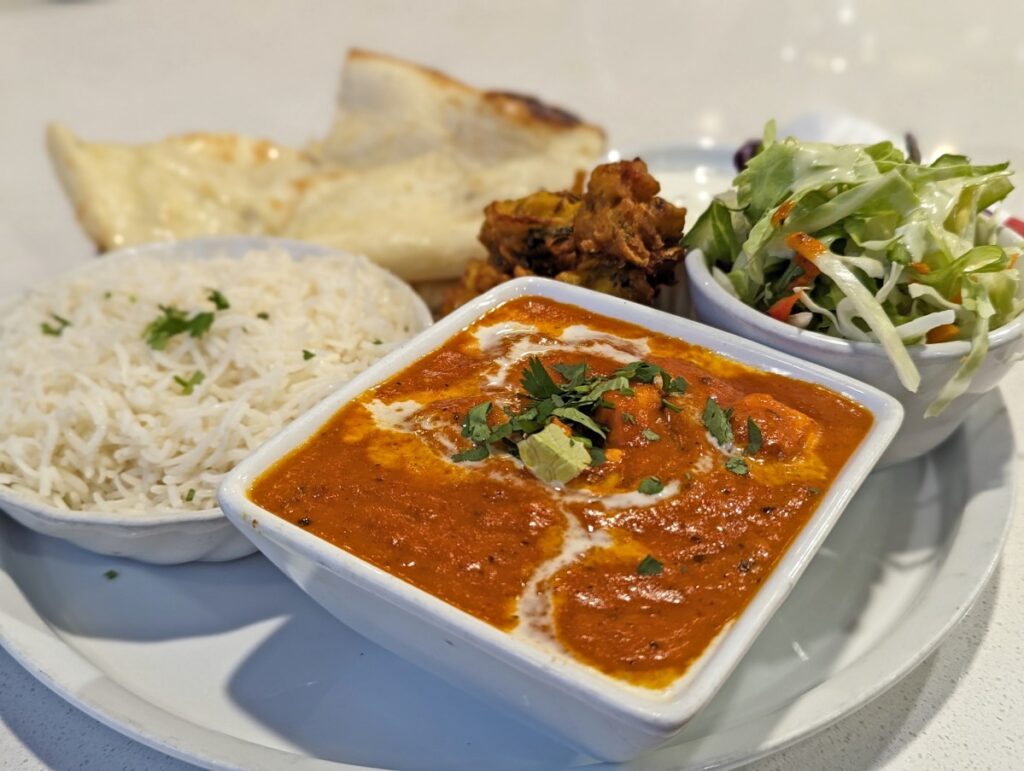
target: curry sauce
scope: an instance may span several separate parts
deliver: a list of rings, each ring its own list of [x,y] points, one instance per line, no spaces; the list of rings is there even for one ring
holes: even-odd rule
[[[751,368],[686,342],[551,300],[527,296],[500,305],[428,355],[342,407],[318,433],[255,481],[249,495],[256,504],[488,623],[637,685],[658,689],[677,679],[747,604],[814,511],[835,476],[869,430],[873,419],[865,408],[823,387]],[[517,457],[512,442],[494,443],[484,459],[457,461],[471,444],[464,429],[470,410],[487,400],[487,427],[499,427],[524,408],[523,371],[535,361],[564,387],[566,369],[584,364],[594,383],[643,362],[666,377],[608,390],[595,404],[593,441],[573,435],[591,447],[593,462],[565,484],[544,483]],[[580,427],[555,420],[568,433]]]

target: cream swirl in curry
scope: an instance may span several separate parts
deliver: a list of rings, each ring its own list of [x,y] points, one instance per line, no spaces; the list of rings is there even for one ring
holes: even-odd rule
[[[869,412],[846,398],[820,386],[756,370],[686,342],[547,299],[526,296],[500,305],[431,353],[341,408],[318,433],[257,480],[249,494],[257,504],[489,624],[566,654],[609,675],[644,687],[661,688],[678,678],[752,598],[873,422]],[[588,460],[560,479],[543,481],[524,449],[526,440],[552,425],[563,432],[577,459],[583,446]]]

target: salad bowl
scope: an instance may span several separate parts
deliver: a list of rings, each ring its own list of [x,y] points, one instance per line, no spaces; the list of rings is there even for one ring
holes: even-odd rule
[[[1024,356],[1024,315],[990,333],[987,356],[974,374],[966,391],[951,402],[939,416],[925,417],[926,410],[936,399],[943,386],[955,373],[970,350],[969,340],[911,346],[907,350],[921,374],[921,385],[917,392],[911,392],[902,385],[890,359],[878,343],[847,340],[800,328],[778,320],[740,301],[715,279],[701,250],[693,250],[687,257],[685,264],[693,316],[701,322],[861,380],[895,397],[903,405],[905,416],[901,429],[879,462],[879,467],[891,466],[926,454],[950,437],[964,421],[972,407],[988,392],[995,388],[1014,364]],[[1024,240],[1004,226],[999,232],[998,241],[1002,246],[1021,246]]]
[[[864,380],[900,400],[907,416],[902,430],[881,461],[886,466],[920,456],[943,442],[957,429],[974,403],[1001,380],[1024,347],[1024,290],[1016,264],[1022,253],[1022,239],[1002,222],[997,207],[1014,188],[1009,162],[978,164],[965,155],[945,153],[926,163],[911,137],[905,152],[889,139],[868,144],[835,144],[780,135],[770,120],[760,141],[747,142],[734,159],[739,171],[728,189],[716,195],[682,239],[691,252],[685,263],[694,314],[701,321]]]

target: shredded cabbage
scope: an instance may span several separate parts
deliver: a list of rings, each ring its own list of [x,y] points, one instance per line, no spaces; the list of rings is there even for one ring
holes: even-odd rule
[[[903,386],[917,392],[921,378],[907,347],[925,343],[930,333],[942,326],[941,338],[970,341],[971,348],[955,375],[945,384],[925,415],[937,415],[966,388],[987,354],[988,333],[1024,313],[1024,295],[1016,263],[1022,247],[998,245],[996,221],[988,209],[1012,191],[1008,164],[974,165],[964,156],[946,154],[928,165],[915,163],[890,143],[840,146],[775,138],[773,124],[768,124],[761,149],[735,179],[731,190],[715,198],[682,241],[688,247],[702,250],[717,280],[742,301],[763,311],[796,292],[801,296],[790,323],[817,332],[852,340],[878,342],[889,357]],[[806,254],[800,260],[789,244],[794,234],[804,234],[820,247],[811,260],[820,273],[805,277]]]

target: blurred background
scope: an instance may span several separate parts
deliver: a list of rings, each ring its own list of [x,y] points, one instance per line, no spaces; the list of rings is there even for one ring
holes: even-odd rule
[[[1016,95],[1024,81],[1024,3],[941,4],[921,0],[858,2],[851,0],[757,3],[651,1],[640,3],[521,0],[515,3],[288,0],[237,1],[85,0],[74,2],[0,0],[0,164],[6,181],[0,187],[0,266],[30,280],[41,251],[68,265],[91,248],[70,215],[44,152],[42,134],[47,121],[64,120],[86,139],[144,141],[187,130],[236,131],[299,144],[327,130],[345,49],[361,46],[428,63],[474,85],[537,94],[607,128],[612,146],[628,151],[667,143],[730,147],[759,131],[769,116],[785,123],[813,111],[843,111],[898,133],[914,130],[926,157],[953,147],[985,162],[1010,159],[1024,166],[1019,137],[1024,111]],[[1020,192],[1010,204],[1024,209]]]

